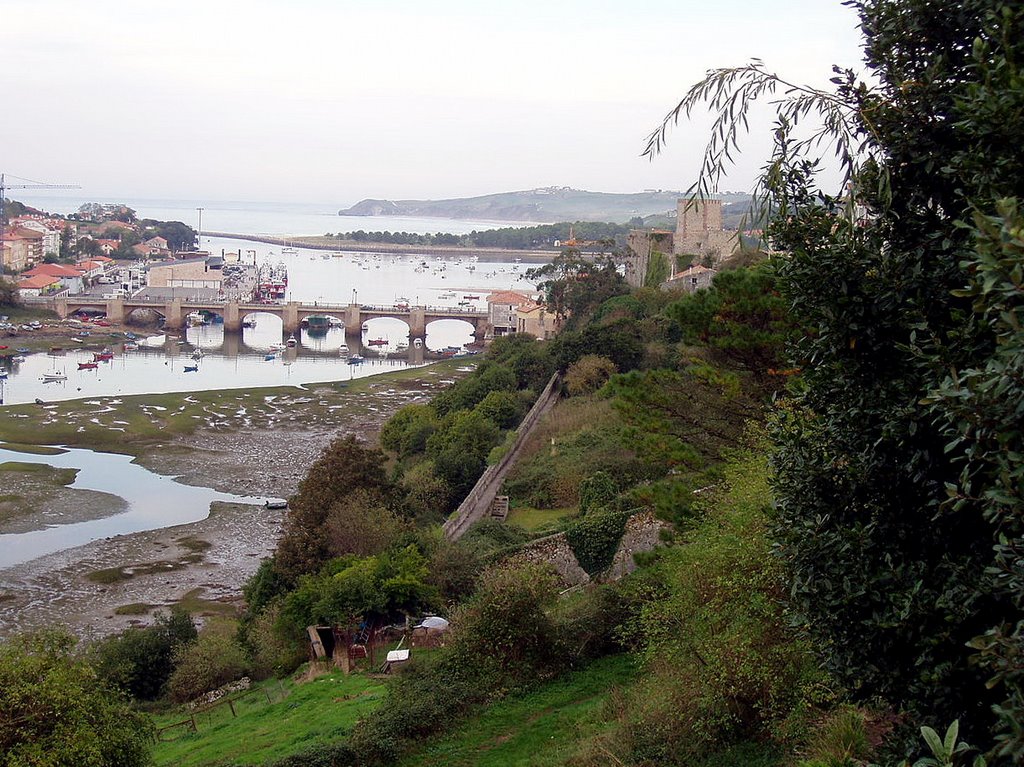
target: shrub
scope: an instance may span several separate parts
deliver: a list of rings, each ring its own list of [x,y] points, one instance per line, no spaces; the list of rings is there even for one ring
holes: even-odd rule
[[[593,576],[602,572],[610,566],[623,535],[626,524],[632,512],[606,511],[594,511],[570,523],[565,532],[566,538],[581,567],[589,574]]]
[[[618,371],[615,365],[609,358],[594,354],[590,354],[582,357],[568,368],[565,378],[566,388],[570,396],[578,396],[592,393],[598,390],[613,375]]]
[[[174,669],[175,658],[180,649],[197,639],[198,633],[189,613],[175,611],[169,616],[157,613],[153,626],[141,628],[133,628],[99,642],[91,648],[90,655],[99,676],[111,685],[120,688],[136,699],[151,701],[160,697]]]
[[[284,636],[278,627],[281,615],[281,600],[270,604],[243,626],[242,637],[250,658],[249,671],[251,676],[261,679],[271,676],[281,676],[295,670],[306,658],[306,649],[305,644]]]
[[[210,620],[195,642],[179,648],[175,655],[175,669],[168,681],[167,687],[171,698],[177,702],[185,702],[237,679],[245,673],[248,664],[245,651],[237,640],[234,621]]]
[[[579,494],[580,495],[579,506],[580,513],[585,515],[591,511],[603,508],[609,505],[618,494],[618,489],[614,480],[609,474],[603,471],[597,471],[581,483]]]
[[[142,767],[150,763],[150,742],[152,727],[147,718],[131,709],[123,697],[99,680],[91,666],[73,655],[75,640],[72,636],[57,630],[13,638],[0,644],[0,766],[11,767],[34,765],[109,765],[113,767]]]

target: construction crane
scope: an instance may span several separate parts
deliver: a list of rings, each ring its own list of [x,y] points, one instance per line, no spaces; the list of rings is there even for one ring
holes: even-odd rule
[[[66,184],[48,184],[15,177],[19,180],[27,183],[7,184],[5,174],[0,173],[0,225],[6,226],[7,220],[6,218],[5,193],[7,189],[36,189],[59,190],[80,189],[80,185]]]
[[[5,193],[7,189],[44,189],[53,190],[80,189],[80,185],[62,184],[48,184],[15,177],[19,181],[28,183],[7,184],[5,174],[0,173],[0,275],[3,275],[3,239],[7,224],[6,200]]]

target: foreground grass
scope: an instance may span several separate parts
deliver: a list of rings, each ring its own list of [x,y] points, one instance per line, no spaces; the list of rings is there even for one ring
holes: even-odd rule
[[[605,701],[623,686],[632,683],[640,668],[632,656],[620,655],[596,661],[581,671],[567,675],[524,696],[500,702],[464,722],[453,732],[424,746],[406,757],[400,764],[404,767],[427,764],[440,764],[457,767],[506,767],[510,765],[528,765],[542,767],[565,764],[576,752],[580,741],[608,727],[600,713]]]
[[[183,729],[168,731],[165,737],[179,737],[172,742],[158,742],[153,750],[154,764],[187,767],[213,767],[217,765],[259,765],[299,752],[319,741],[332,741],[344,737],[358,719],[372,712],[384,695],[384,682],[359,675],[346,675],[337,671],[304,683],[271,680],[261,683],[235,706],[238,717],[234,718],[226,704],[196,715],[198,733],[193,733]],[[188,718],[183,708],[154,718],[157,727],[165,726]],[[267,703],[268,693],[273,703]]]

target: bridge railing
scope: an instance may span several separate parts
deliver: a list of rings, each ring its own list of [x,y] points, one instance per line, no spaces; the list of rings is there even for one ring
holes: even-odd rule
[[[122,298],[123,302],[128,305],[142,305],[163,306],[179,299],[183,304],[201,306],[225,306],[230,303],[237,303],[239,307],[247,310],[276,309],[285,307],[291,302],[279,302],[265,303],[221,297],[204,298],[200,297],[184,296],[169,298],[139,297]],[[384,312],[392,314],[408,313],[414,310],[421,310],[428,314],[460,315],[482,317],[488,314],[488,310],[471,307],[420,304],[406,306],[369,304],[361,304],[358,309],[365,312]],[[306,302],[297,302],[299,311],[346,311],[352,304],[328,303],[317,301],[312,303]],[[97,295],[81,294],[63,296],[72,304],[103,304],[112,299]],[[45,303],[52,302],[53,298],[39,297],[31,297],[26,300],[32,303]]]

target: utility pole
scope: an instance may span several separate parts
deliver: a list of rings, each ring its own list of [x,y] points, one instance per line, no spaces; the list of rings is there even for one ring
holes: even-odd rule
[[[198,238],[197,249],[202,251],[202,245],[201,241],[202,233],[202,216],[204,209],[203,207],[197,207],[198,215]]]

